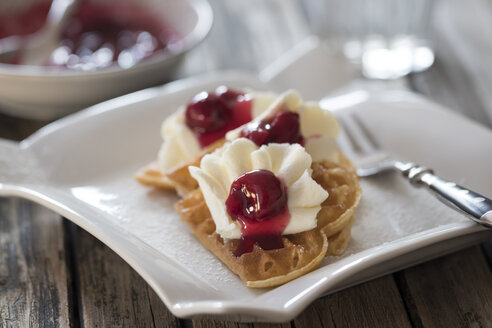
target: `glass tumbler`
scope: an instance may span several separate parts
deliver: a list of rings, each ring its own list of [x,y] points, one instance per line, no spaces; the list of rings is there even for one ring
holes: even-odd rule
[[[304,4],[313,30],[327,41],[328,45],[337,50],[342,51],[346,58],[361,66],[361,73],[368,78],[385,79],[394,79],[404,76],[408,73],[422,71],[431,66],[434,61],[434,55],[429,40],[429,29],[433,6],[433,0],[306,0]]]

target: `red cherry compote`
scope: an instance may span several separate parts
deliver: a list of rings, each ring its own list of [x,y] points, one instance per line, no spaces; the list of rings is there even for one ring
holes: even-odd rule
[[[81,70],[88,70],[104,68],[116,64],[122,67],[127,68],[161,51],[168,51],[173,52],[183,48],[183,39],[152,11],[138,4],[125,1],[110,0],[102,2],[86,1],[80,1],[61,34],[60,44],[44,64],[48,66]],[[16,35],[23,36],[36,32],[44,25],[51,5],[51,1],[38,1],[22,11],[4,14],[0,12],[0,38]],[[4,63],[15,64],[21,64],[22,51],[18,51],[8,58],[2,58]]]
[[[174,32],[151,11],[132,3],[117,1],[97,2],[81,1],[75,13],[67,23],[61,37],[60,46],[52,53],[48,65],[81,70],[90,70],[104,68],[116,64],[124,68],[130,67],[162,50],[174,51],[182,45],[182,39]]]
[[[290,216],[287,205],[287,189],[280,179],[277,178],[271,171],[265,170],[254,170],[244,174],[238,178],[232,183],[229,195],[226,201],[226,210],[233,220],[239,221],[242,228],[242,237],[234,256],[240,257],[241,255],[252,251],[255,243],[263,249],[268,250],[282,248],[283,244],[281,238],[282,234],[290,220]]]
[[[14,10],[13,12],[8,11],[4,12],[0,12],[0,39],[15,35],[18,36],[24,36],[35,32],[43,26],[46,20],[51,3],[46,1],[42,2],[37,2],[19,11]],[[9,55],[3,54],[1,63],[12,64],[16,65],[21,63],[22,56],[21,51],[15,51]]]
[[[224,86],[220,86],[213,92],[202,92],[196,95],[186,107],[185,116],[186,125],[194,132],[197,137],[201,147],[203,148],[224,137],[227,132],[236,128],[252,120],[252,100],[244,94],[228,88]]]
[[[240,136],[249,139],[259,146],[270,143],[287,143],[292,144],[296,143],[303,144],[304,140],[300,130],[300,119],[298,113],[287,111],[278,112],[274,117],[262,121],[255,125],[249,126],[240,132]]]

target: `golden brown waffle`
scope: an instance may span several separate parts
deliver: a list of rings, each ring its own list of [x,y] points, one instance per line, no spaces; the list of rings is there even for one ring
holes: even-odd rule
[[[225,139],[221,139],[204,148],[201,154],[193,161],[186,163],[175,169],[169,172],[165,173],[162,172],[157,162],[149,164],[138,171],[135,176],[136,180],[145,185],[151,186],[164,189],[174,189],[181,195],[185,195],[198,187],[197,183],[191,176],[188,169],[189,166],[199,166],[202,157],[220,147],[225,143]]]
[[[272,287],[285,283],[309,272],[318,266],[326,254],[339,255],[345,250],[350,239],[350,231],[354,218],[353,214],[360,200],[361,192],[355,171],[351,163],[341,154],[339,164],[326,161],[312,164],[313,178],[325,188],[330,194],[327,200],[322,204],[322,208],[318,214],[318,228],[313,230],[296,234],[283,236],[284,248],[273,250],[264,250],[255,245],[253,252],[236,257],[234,253],[238,245],[238,240],[224,240],[215,231],[215,225],[201,192],[198,188],[190,193],[175,206],[183,221],[187,223],[196,237],[250,287]]]
[[[174,183],[162,173],[157,162],[152,162],[138,171],[134,177],[142,184],[146,185],[160,188],[165,189],[174,189]]]
[[[329,241],[329,245],[328,255],[340,255],[345,250],[350,238],[350,232],[352,224],[354,220],[354,213],[360,201],[362,194],[355,168],[349,160],[339,151],[339,163],[327,161],[315,162],[312,165],[313,172],[312,176],[315,181],[328,191],[329,196],[321,205],[323,206],[317,216],[318,227],[324,231]]]
[[[325,234],[319,229],[312,230],[282,237],[284,247],[280,249],[264,250],[255,245],[253,251],[237,257],[234,254],[239,242],[238,240],[225,240],[215,232],[216,228],[200,189],[197,189],[176,204],[176,209],[181,215],[181,219],[190,226],[194,235],[201,241],[203,245],[211,251],[250,287],[264,288],[280,285],[305,274],[318,266],[326,254],[328,244]]]

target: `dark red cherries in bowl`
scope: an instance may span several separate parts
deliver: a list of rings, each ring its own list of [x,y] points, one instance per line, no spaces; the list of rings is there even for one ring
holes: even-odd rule
[[[68,69],[63,65],[50,66],[40,65],[20,65],[0,64],[0,98],[2,102],[1,110],[19,116],[44,120],[51,120],[110,98],[148,87],[164,83],[174,77],[180,61],[184,58],[184,54],[204,39],[211,27],[213,17],[211,8],[207,0],[134,0],[130,1],[108,0],[103,1],[85,0],[80,3],[81,10],[90,6],[108,6],[112,10],[98,11],[96,15],[86,15],[91,27],[94,20],[102,21],[107,13],[117,26],[150,32],[155,36],[155,41],[146,33],[129,34],[130,38],[121,39],[124,49],[135,51],[135,55],[143,54],[142,60],[136,62],[133,66],[113,64],[106,67],[88,70]],[[4,19],[24,10],[29,10],[29,6],[41,1],[6,1],[16,5],[7,5],[6,10],[0,16],[0,30],[12,20]],[[74,36],[76,42],[79,35],[83,37],[80,41],[90,41],[90,50],[96,52],[107,42],[94,42],[97,38],[85,38],[87,29],[72,29],[72,25],[66,27],[72,30],[66,37]],[[33,25],[33,29],[20,31],[8,30],[10,34],[24,34],[32,32],[44,22],[35,21],[30,13],[22,22]],[[155,48],[147,47],[162,38],[160,25],[165,27],[164,32],[171,31],[171,35],[164,33],[166,48],[160,50],[158,44]],[[105,50],[101,53],[102,59],[109,59],[108,64],[117,58],[106,55],[110,54]],[[41,18],[46,17],[47,10],[35,6],[34,13],[41,10]],[[123,63],[129,58],[121,52]],[[71,65],[73,57],[69,55],[67,64]],[[132,10],[136,5],[142,10]],[[135,20],[144,24],[133,24]],[[85,52],[79,56],[85,57]],[[147,19],[150,15],[155,18]],[[116,48],[114,54],[119,52]]]

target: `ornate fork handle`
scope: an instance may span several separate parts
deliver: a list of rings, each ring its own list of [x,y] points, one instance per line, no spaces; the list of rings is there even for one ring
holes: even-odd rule
[[[435,175],[432,170],[410,163],[395,162],[394,167],[401,171],[405,177],[407,177],[412,184],[416,186],[422,186],[426,187],[440,200],[447,205],[459,210],[476,222],[487,227],[492,228],[492,201],[486,197],[456,184],[456,183],[447,181]]]

